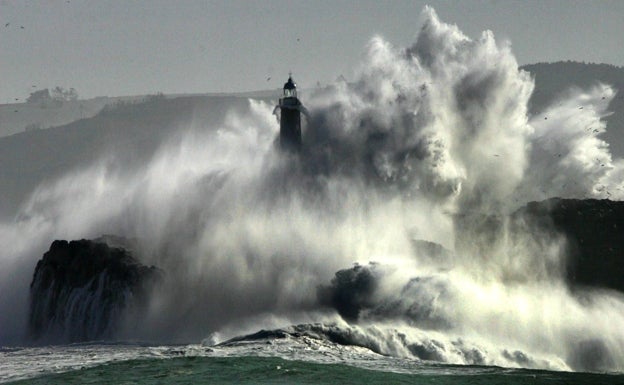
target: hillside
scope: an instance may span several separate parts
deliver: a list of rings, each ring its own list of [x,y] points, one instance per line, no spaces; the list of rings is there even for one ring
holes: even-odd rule
[[[582,89],[586,89],[599,82],[611,85],[619,92],[610,104],[609,109],[613,114],[607,117],[607,131],[603,137],[610,145],[612,154],[618,157],[624,157],[624,68],[606,64],[589,64],[567,61],[569,62],[539,63],[520,67],[532,74],[535,80],[535,90],[531,98],[530,112],[535,114],[563,94],[572,87],[578,87]]]
[[[102,96],[91,99],[73,100],[51,100],[46,101],[0,104],[0,138],[24,132],[66,125],[77,120],[94,117],[104,108],[113,106],[123,103],[139,103],[155,95],[138,95],[134,96],[108,97]],[[171,99],[183,97],[215,98],[222,97],[237,97],[242,98],[265,99],[278,95],[279,91],[269,91],[266,90],[232,94],[218,93],[193,95],[185,94],[167,95],[166,98]]]
[[[101,111],[105,106],[114,104],[120,101],[128,101],[137,100],[143,97],[123,97],[117,98],[101,97],[85,100],[59,101],[39,102],[31,103],[27,102],[23,103],[0,104],[0,137],[8,136],[27,131],[43,129],[65,125],[77,120],[92,117]]]
[[[122,103],[112,108],[106,108],[91,118],[81,119],[60,127],[28,131],[6,137],[0,138],[0,208],[0,218],[15,215],[19,207],[34,189],[43,182],[50,181],[99,159],[105,154],[113,156],[127,171],[144,162],[151,157],[165,139],[173,135],[180,129],[215,127],[222,123],[229,111],[246,112],[249,107],[248,98],[229,96],[190,96],[169,99],[165,98],[155,98],[139,103]]]
[[[151,157],[165,138],[173,134],[182,127],[213,128],[223,122],[229,110],[244,113],[249,109],[247,99],[252,98],[273,103],[279,96],[279,90],[233,94],[172,95],[146,99],[141,97],[107,98],[99,100],[66,102],[59,109],[23,104],[0,105],[0,213],[0,217],[16,215],[20,205],[41,182],[51,180],[96,160],[106,153],[111,154],[128,169]],[[535,114],[573,86],[585,88],[599,82],[611,84],[618,90],[624,90],[624,68],[601,64],[586,64],[570,62],[542,63],[521,67],[534,75],[536,86],[531,102],[530,113]],[[624,93],[619,93],[610,105],[613,114],[607,118],[608,126],[604,137],[610,144],[613,156],[624,157]],[[37,124],[42,128],[64,120],[72,121],[52,128],[24,130],[23,124]],[[9,117],[14,115],[17,123],[12,127]],[[81,110],[79,105],[90,105],[88,113],[86,107]],[[102,110],[106,105],[115,107]],[[15,110],[26,107],[20,112]]]

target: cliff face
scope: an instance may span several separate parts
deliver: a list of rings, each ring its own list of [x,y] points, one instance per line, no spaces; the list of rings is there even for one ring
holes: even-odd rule
[[[501,278],[510,280],[543,279],[559,279],[560,274],[570,288],[582,293],[585,287],[613,289],[624,293],[624,202],[592,199],[579,200],[555,198],[540,202],[532,202],[508,216],[483,215],[459,216],[455,217],[457,249],[478,256],[484,256],[483,264],[488,263],[488,257],[495,258],[502,242],[505,252],[515,245],[524,246],[534,241],[537,246],[534,262],[539,263],[538,271],[546,270],[546,274],[539,276],[532,274],[530,266],[523,262],[519,265],[525,275],[509,275]],[[365,311],[369,317],[383,318],[392,317],[408,319],[422,327],[432,325],[436,328],[445,327],[445,320],[436,316],[434,309],[435,301],[449,290],[444,281],[437,281],[435,276],[425,275],[411,279],[402,289],[399,297],[390,299],[379,295],[378,289],[385,273],[382,265],[370,264],[365,266],[359,265],[338,271],[329,284],[318,286],[317,297],[320,304],[335,309],[347,322],[356,322]],[[441,246],[431,242],[415,241],[414,246],[420,258],[428,258],[444,270],[452,269],[457,257]],[[564,256],[551,261],[542,261],[547,257],[540,253],[552,242],[564,239],[563,248]],[[528,249],[521,247],[521,257],[525,255]]]
[[[49,250],[37,264],[30,288],[29,332],[34,339],[55,342],[75,342],[110,338],[117,329],[125,310],[146,305],[151,287],[161,278],[161,271],[154,267],[147,267],[136,261],[128,251],[122,248],[112,247],[103,242],[86,240],[70,241],[57,240],[52,243]]]
[[[566,267],[566,277],[571,286],[585,285],[609,288],[624,292],[624,202],[616,201],[587,199],[581,200],[553,198],[542,202],[532,202],[514,214],[515,216],[522,215],[534,225],[546,230],[550,228],[565,235],[568,243]]]

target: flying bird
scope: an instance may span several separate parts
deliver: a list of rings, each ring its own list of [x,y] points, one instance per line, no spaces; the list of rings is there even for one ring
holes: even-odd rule
[[[5,27],[7,27],[11,24],[9,23],[7,23],[6,22]]]

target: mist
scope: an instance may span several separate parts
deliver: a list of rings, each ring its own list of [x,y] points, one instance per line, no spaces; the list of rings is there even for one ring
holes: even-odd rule
[[[360,343],[388,355],[427,357],[446,362],[582,370],[624,370],[624,299],[617,293],[587,289],[580,297],[562,282],[563,240],[555,235],[536,234],[530,226],[511,226],[505,217],[527,202],[552,197],[621,199],[623,160],[611,157],[608,144],[599,137],[606,129],[607,106],[617,91],[601,83],[587,90],[575,89],[533,117],[527,112],[534,85],[531,74],[519,69],[508,41],[497,41],[489,30],[473,41],[455,26],[440,21],[432,8],[424,8],[415,44],[398,48],[378,36],[371,39],[352,83],[339,82],[304,99],[311,116],[304,127],[303,150],[299,155],[279,151],[274,142],[279,130],[271,104],[250,100],[249,113],[231,112],[223,124],[207,127],[196,121],[178,128],[143,166],[127,169],[110,154],[79,170],[39,185],[13,219],[0,219],[0,244],[5,244],[0,261],[0,345],[25,341],[29,285],[35,263],[54,239],[92,238],[112,233],[136,240],[135,254],[143,263],[160,267],[166,275],[144,319],[128,319],[118,338],[166,341],[199,341],[216,333],[227,335],[296,323],[335,322],[358,336]],[[342,285],[336,272],[351,269],[370,274],[368,287]],[[343,290],[348,301],[357,298],[355,307],[344,313],[332,298]],[[485,216],[501,217],[493,230]],[[588,352],[601,353],[588,363]]]

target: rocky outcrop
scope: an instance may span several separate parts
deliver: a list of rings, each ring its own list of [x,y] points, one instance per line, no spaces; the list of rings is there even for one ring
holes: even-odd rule
[[[571,286],[586,285],[614,289],[624,292],[624,202],[618,201],[586,199],[582,200],[553,198],[542,202],[531,202],[513,215],[523,216],[535,226],[548,231],[554,230],[566,236],[567,242],[566,279]]]
[[[37,263],[30,289],[29,332],[34,339],[49,342],[73,342],[113,338],[126,309],[146,306],[152,286],[161,279],[162,274],[159,269],[142,265],[125,248],[108,246],[104,238],[93,241],[87,240],[70,241],[58,240],[54,241],[41,260]],[[116,242],[121,243],[120,238],[115,238]]]
[[[561,276],[572,290],[588,287],[612,289],[624,292],[624,202],[617,201],[588,199],[580,200],[554,198],[540,202],[531,202],[509,216],[497,215],[459,215],[455,217],[457,249],[476,256],[495,254],[502,247],[525,246],[533,244],[535,253],[533,262],[540,262],[538,270],[542,270],[542,276],[533,275],[527,260],[517,266],[526,275],[517,277],[512,275],[501,277],[508,280],[547,279],[557,279]],[[426,276],[415,277],[402,288],[400,298],[380,298],[377,291],[384,272],[377,264],[359,265],[338,271],[330,284],[318,286],[317,297],[320,304],[334,309],[347,321],[356,322],[364,311],[369,317],[384,318],[406,318],[425,327],[429,324],[444,326],[444,320],[436,318],[433,305],[437,296],[446,294],[449,290],[444,281],[436,280],[435,276]],[[413,243],[415,252],[420,260],[425,259],[444,270],[453,268],[454,257],[451,252],[434,243],[418,240]],[[545,258],[540,252],[548,248],[549,244],[560,239],[564,240],[561,258],[543,261],[536,261]],[[482,263],[489,263],[485,257]]]
[[[375,273],[374,269],[375,265],[369,266],[355,265],[353,268],[340,270],[336,273],[330,285],[324,286],[322,285],[317,288],[317,297],[322,305],[328,306],[334,308],[346,320],[352,322],[357,321],[362,310],[372,308],[375,304],[372,297],[378,286],[378,278]]]

